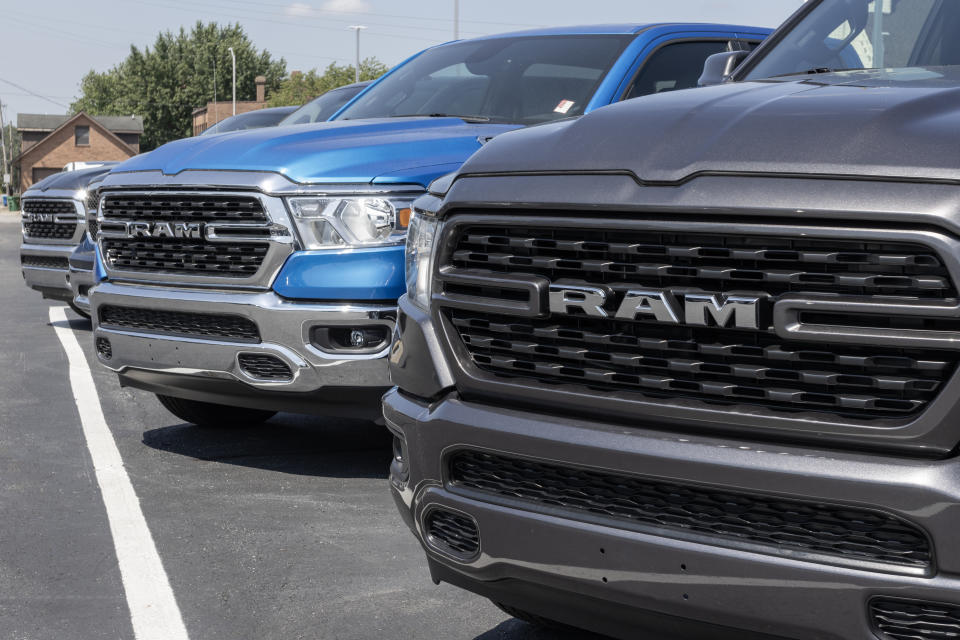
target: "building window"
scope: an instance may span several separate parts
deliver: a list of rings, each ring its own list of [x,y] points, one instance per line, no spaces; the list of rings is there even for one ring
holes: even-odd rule
[[[90,142],[90,126],[75,126],[75,146],[89,146]]]

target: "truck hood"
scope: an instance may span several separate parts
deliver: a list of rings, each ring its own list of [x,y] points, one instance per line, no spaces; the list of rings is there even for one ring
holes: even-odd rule
[[[481,146],[486,139],[518,127],[514,125],[472,124],[457,118],[429,118],[425,117],[335,121],[315,124],[267,128],[190,138],[171,142],[145,155],[131,159],[115,169],[114,173],[152,171],[174,175],[186,170],[243,171],[277,172],[297,183],[314,184],[347,183],[351,184],[376,182],[382,175],[385,182],[423,183],[441,173],[455,169]],[[437,172],[417,170],[429,166],[439,166]]]
[[[960,68],[942,67],[877,71],[860,71],[746,82],[655,95],[604,107],[578,119],[540,126],[502,136],[485,147],[462,168],[461,173],[627,171],[640,180],[656,183],[675,183],[701,172],[724,172],[778,174],[816,174],[926,180],[960,180]]]
[[[112,163],[107,165],[72,171],[56,173],[32,185],[23,195],[27,196],[35,196],[51,190],[79,190],[110,172],[118,163]]]

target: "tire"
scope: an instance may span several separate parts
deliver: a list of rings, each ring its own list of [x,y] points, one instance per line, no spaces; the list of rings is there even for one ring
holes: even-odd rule
[[[78,315],[86,319],[92,319],[89,313],[83,310],[76,305],[73,301],[69,301],[68,304],[71,309]]]
[[[495,606],[505,613],[515,618],[532,625],[543,628],[555,631],[569,632],[578,631],[584,633],[576,628],[523,610],[491,600]]]
[[[196,401],[157,394],[157,398],[166,409],[177,417],[186,422],[205,427],[253,426],[263,423],[275,415],[276,411],[243,408]]]

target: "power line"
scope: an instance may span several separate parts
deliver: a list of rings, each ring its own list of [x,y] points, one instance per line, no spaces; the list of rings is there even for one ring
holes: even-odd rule
[[[0,81],[10,85],[33,96],[50,102],[58,106],[69,110],[69,106],[59,102],[47,96],[34,92],[29,89],[11,81],[1,78]]]

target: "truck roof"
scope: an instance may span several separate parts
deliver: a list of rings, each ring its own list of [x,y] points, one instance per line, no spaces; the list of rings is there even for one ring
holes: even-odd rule
[[[474,40],[524,36],[575,35],[627,35],[636,34],[655,27],[669,27],[673,30],[712,30],[756,32],[759,28],[755,26],[735,25],[716,23],[614,23],[612,24],[582,25],[540,28],[510,32],[472,38]]]

